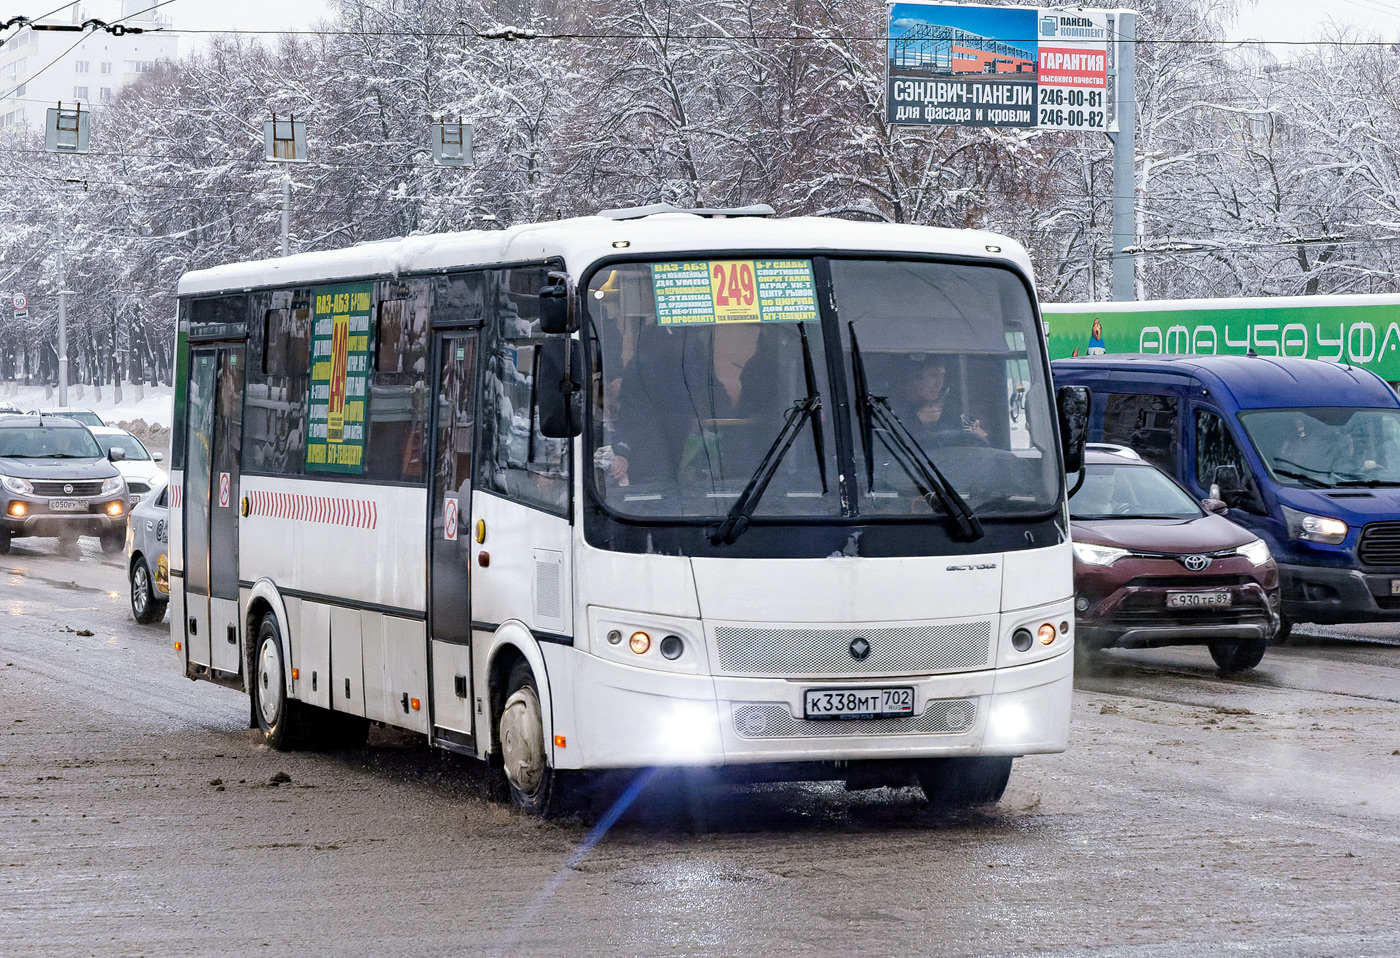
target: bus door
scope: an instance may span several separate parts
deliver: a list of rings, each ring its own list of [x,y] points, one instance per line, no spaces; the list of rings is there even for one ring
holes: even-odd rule
[[[444,745],[472,748],[473,694],[471,677],[469,583],[473,531],[470,517],[472,461],[476,429],[477,332],[473,331],[440,332],[435,336],[432,430],[433,468],[428,499],[429,523],[428,561],[429,579],[428,623],[431,638],[430,667],[432,674],[433,739]]]
[[[244,344],[196,346],[192,349],[189,379],[187,457],[185,477],[185,632],[190,661],[230,675],[240,675],[238,534],[241,427],[244,359]]]

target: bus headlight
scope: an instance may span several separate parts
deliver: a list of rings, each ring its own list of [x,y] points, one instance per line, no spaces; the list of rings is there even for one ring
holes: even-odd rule
[[[1283,506],[1282,510],[1287,523],[1288,532],[1291,538],[1327,544],[1341,544],[1348,534],[1348,526],[1343,520],[1309,514]]]

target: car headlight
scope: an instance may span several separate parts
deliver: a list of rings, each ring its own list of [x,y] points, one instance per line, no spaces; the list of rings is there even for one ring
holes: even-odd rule
[[[1290,537],[1296,539],[1335,545],[1343,542],[1348,532],[1348,526],[1343,520],[1309,514],[1284,506],[1283,511]]]
[[[1129,551],[1124,549],[1077,542],[1073,542],[1073,549],[1075,556],[1082,562],[1092,565],[1109,566],[1119,559],[1130,555]]]
[[[1235,550],[1236,554],[1249,559],[1254,566],[1259,566],[1269,561],[1271,556],[1268,546],[1262,539],[1258,539],[1239,547]]]
[[[17,477],[3,476],[0,480],[6,490],[16,494],[32,494],[33,488],[29,480]]]
[[[101,495],[106,496],[124,493],[125,489],[125,483],[121,475],[104,480],[101,490]]]

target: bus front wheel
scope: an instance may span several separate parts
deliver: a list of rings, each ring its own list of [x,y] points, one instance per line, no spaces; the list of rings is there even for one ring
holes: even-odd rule
[[[522,660],[513,667],[507,683],[505,700],[498,723],[498,736],[501,746],[504,772],[513,805],[531,814],[546,815],[556,810],[558,803],[559,775],[550,765],[544,737],[543,714],[534,677],[527,663]]]
[[[930,804],[937,807],[948,808],[994,803],[1000,800],[1007,786],[1013,762],[1013,757],[952,757],[939,759],[927,759],[919,763],[917,772],[919,781]]]
[[[267,744],[277,750],[291,750],[299,731],[299,703],[288,698],[285,677],[285,662],[280,631],[275,615],[269,611],[261,620],[257,635],[253,692],[256,719]]]

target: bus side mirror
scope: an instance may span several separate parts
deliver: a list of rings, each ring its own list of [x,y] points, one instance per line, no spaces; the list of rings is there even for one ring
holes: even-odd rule
[[[582,430],[582,418],[581,411],[583,396],[581,347],[577,340],[558,338],[544,342],[540,347],[539,370],[535,386],[541,433],[547,438],[564,439],[578,436]]]
[[[1082,469],[1089,422],[1090,392],[1085,386],[1065,386],[1056,391],[1057,407],[1065,473],[1075,473]]]
[[[549,285],[542,288],[539,294],[539,311],[541,332],[548,335],[571,334],[578,329],[573,282],[566,273],[552,272],[548,274]]]

